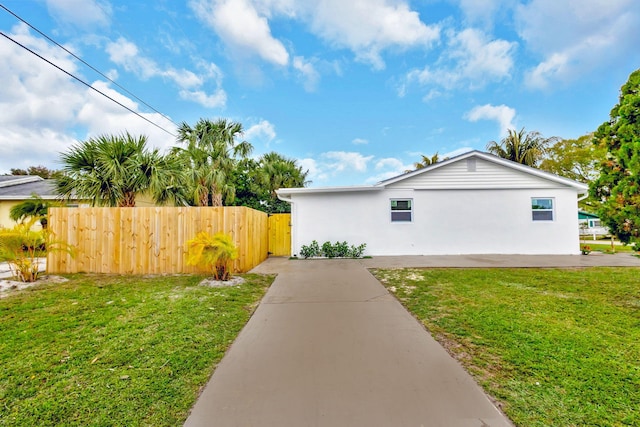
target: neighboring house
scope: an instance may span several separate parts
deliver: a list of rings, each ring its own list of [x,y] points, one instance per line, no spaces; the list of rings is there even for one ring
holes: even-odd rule
[[[30,198],[34,193],[38,195],[43,199],[52,201],[57,199],[54,185],[52,180],[46,180],[38,176],[24,175],[9,175],[5,176],[0,176],[0,227],[11,228],[17,224],[10,218],[9,213],[11,208],[15,205]]]
[[[292,204],[292,254],[299,254],[301,246],[316,240],[321,244],[326,241],[346,241],[351,244],[367,243],[366,255],[514,254],[579,254],[578,200],[587,196],[587,185],[478,151],[474,151],[368,186],[317,188],[285,188],[277,191],[278,197]]]
[[[602,225],[599,217],[595,214],[590,213],[585,211],[578,211],[579,230],[581,235],[592,235],[594,240],[595,240],[597,236],[605,236],[610,234],[610,230],[606,227]]]

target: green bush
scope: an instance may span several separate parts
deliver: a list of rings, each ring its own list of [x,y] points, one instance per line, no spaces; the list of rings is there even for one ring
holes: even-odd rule
[[[340,242],[333,244],[329,241],[324,242],[321,247],[315,239],[308,245],[302,245],[300,251],[300,255],[305,259],[312,257],[318,257],[323,256],[329,258],[361,258],[367,245],[363,243],[357,246],[353,245],[350,246],[346,241]]]
[[[365,242],[362,244],[358,246],[353,245],[349,248],[348,255],[346,256],[353,258],[360,258],[363,256],[366,246]]]
[[[321,247],[323,255],[328,258],[333,258],[336,256],[334,246],[330,243],[332,242],[326,241],[328,242],[323,243],[322,247]]]
[[[306,258],[320,256],[321,252],[320,253],[320,248],[318,242],[314,239],[309,246],[304,245],[301,247],[300,254],[303,258],[308,259]]]

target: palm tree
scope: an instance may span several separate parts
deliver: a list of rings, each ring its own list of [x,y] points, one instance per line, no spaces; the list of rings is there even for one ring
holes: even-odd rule
[[[183,121],[178,130],[178,141],[187,145],[183,147],[175,147],[172,152],[189,165],[190,172],[188,192],[192,203],[198,206],[223,206],[223,200],[233,200],[235,193],[235,189],[230,179],[237,157],[246,158],[251,152],[253,148],[251,144],[245,141],[236,142],[243,132],[242,124],[221,119],[214,121],[206,119],[200,119],[193,128]]]
[[[36,194],[34,193],[30,198],[19,203],[11,207],[9,215],[12,220],[18,222],[22,222],[28,218],[33,218],[40,222],[43,229],[47,229],[47,216],[49,203]]]
[[[295,160],[287,158],[275,152],[270,152],[262,156],[259,161],[260,173],[260,180],[265,188],[275,200],[276,196],[276,190],[280,188],[291,188],[304,187],[308,182],[306,179],[309,171],[303,172],[301,167],[297,165]]]
[[[543,157],[549,145],[557,141],[558,137],[544,138],[538,131],[526,132],[524,127],[519,131],[516,132],[513,128],[508,130],[508,135],[499,142],[492,141],[487,144],[486,149],[488,152],[502,158],[533,167],[537,167],[538,163]]]
[[[412,171],[421,169],[439,162],[440,161],[444,160],[448,160],[448,157],[441,159],[440,160],[439,155],[437,151],[435,154],[430,157],[423,155],[421,155],[421,161],[417,162],[415,162],[413,166],[415,168],[411,170],[406,170],[405,173],[412,172]]]
[[[186,183],[186,177],[183,166],[178,158],[172,155],[164,156],[156,149],[149,151],[146,146],[147,136],[134,137],[128,133],[118,136],[100,136],[75,145],[67,152],[62,154],[62,175],[55,179],[56,190],[63,198],[86,199],[93,205],[132,207],[136,205],[136,197],[140,194],[147,193],[159,204],[172,203],[182,205],[187,204],[184,190]]]

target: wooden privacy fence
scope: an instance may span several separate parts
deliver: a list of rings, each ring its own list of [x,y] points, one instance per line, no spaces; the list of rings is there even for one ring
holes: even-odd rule
[[[223,232],[232,236],[239,251],[239,257],[234,263],[234,272],[246,272],[267,258],[268,248],[268,219],[266,213],[244,207],[136,207],[132,208],[50,208],[48,227],[54,234],[54,239],[68,243],[75,251],[74,258],[63,252],[50,252],[47,258],[47,272],[52,273],[72,273],[79,272],[125,274],[166,274],[208,272],[203,268],[186,265],[186,242],[202,231],[210,233]]]

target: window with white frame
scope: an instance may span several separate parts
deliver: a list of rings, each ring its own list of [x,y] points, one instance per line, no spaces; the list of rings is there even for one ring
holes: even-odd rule
[[[554,221],[554,198],[532,198],[532,221]]]
[[[412,222],[412,199],[390,199],[391,215],[391,222]]]

